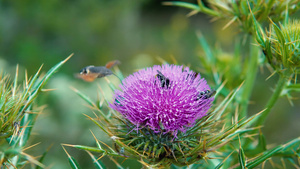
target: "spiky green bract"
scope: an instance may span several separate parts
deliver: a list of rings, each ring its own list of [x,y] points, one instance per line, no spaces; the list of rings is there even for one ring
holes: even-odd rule
[[[78,145],[67,145],[69,146],[95,153],[100,153],[100,156],[107,155],[111,157],[121,157],[127,159],[136,159],[145,166],[151,168],[169,167],[170,165],[183,166],[187,166],[196,163],[201,166],[205,163],[205,160],[209,160],[211,155],[219,149],[233,140],[238,135],[242,135],[246,132],[256,130],[254,129],[245,129],[247,123],[254,122],[258,114],[246,119],[245,118],[239,121],[236,121],[229,125],[225,125],[225,122],[222,120],[226,107],[231,104],[240,88],[238,88],[234,93],[230,93],[228,97],[205,116],[197,120],[195,125],[183,132],[178,132],[176,137],[170,133],[156,133],[150,129],[145,128],[141,128],[138,130],[134,130],[136,126],[127,120],[108,106],[109,112],[104,113],[102,109],[94,103],[90,104],[95,112],[96,118],[87,117],[91,120],[112,139],[114,147],[111,147],[105,144],[100,144],[98,140],[95,137],[98,147],[93,147]],[[78,95],[86,101],[90,101],[89,97],[75,90]]]
[[[270,46],[271,50],[271,56],[274,66],[284,68],[286,68],[294,70],[300,67],[300,40],[299,42],[300,36],[300,21],[298,20],[292,20],[294,21],[290,21],[285,25],[280,24],[279,27],[274,23],[272,25],[272,32],[271,30],[270,35],[271,44]]]
[[[245,32],[251,33],[253,29],[253,26],[251,18],[251,13],[249,7],[259,22],[263,23],[269,18],[273,19],[274,21],[278,21],[282,19],[286,16],[286,12],[287,10],[290,14],[295,12],[299,9],[300,5],[299,6],[299,1],[295,0],[284,1],[274,0],[211,0],[207,1],[209,7],[206,7],[202,1],[198,0],[198,5],[186,2],[176,1],[165,2],[162,4],[169,5],[178,6],[190,9],[192,10],[192,15],[199,12],[204,13],[217,19],[225,19],[229,20],[227,26],[234,22],[238,23],[238,24],[242,29]]]
[[[17,128],[21,118],[21,116],[18,116],[20,108],[25,105],[25,99],[22,99],[22,93],[17,90],[17,87],[10,83],[9,80],[8,75],[0,75],[0,127],[0,138],[2,139],[10,137]],[[25,97],[26,98],[28,97],[28,93]]]
[[[38,115],[41,111],[41,108],[37,108],[34,101],[41,92],[47,82],[53,75],[72,55],[70,56],[53,67],[43,76],[40,76],[40,71],[42,67],[29,79],[26,73],[25,78],[22,89],[18,84],[18,66],[13,83],[9,82],[8,76],[0,75],[0,124],[1,128],[0,133],[0,168],[22,168],[25,164],[30,163],[34,164],[43,168],[45,167],[42,163],[43,155],[39,162],[36,158],[25,153],[24,151],[29,148],[36,145],[30,145],[27,147],[25,147],[29,138],[31,134],[31,131],[36,121]]]

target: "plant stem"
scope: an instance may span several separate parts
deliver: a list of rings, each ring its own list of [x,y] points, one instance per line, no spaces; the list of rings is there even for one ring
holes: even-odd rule
[[[263,124],[270,112],[272,108],[275,104],[279,97],[282,91],[287,83],[287,80],[285,74],[280,74],[276,87],[276,88],[274,92],[268,102],[266,106],[266,110],[260,115],[256,123],[256,126],[259,126],[263,125]]]
[[[253,43],[255,42],[255,38],[252,37],[250,49],[250,58],[247,69],[247,75],[245,81],[244,87],[242,91],[241,100],[241,107],[239,119],[241,119],[247,116],[248,103],[251,95],[254,83],[256,78],[258,67],[258,59],[260,48],[252,44]],[[244,63],[245,66],[248,63]]]

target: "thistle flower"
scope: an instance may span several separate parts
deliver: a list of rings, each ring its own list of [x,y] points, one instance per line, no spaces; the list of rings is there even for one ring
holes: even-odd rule
[[[190,127],[194,125],[196,121],[206,115],[214,98],[210,97],[212,94],[211,90],[204,78],[192,71],[187,67],[172,65],[164,65],[162,66],[156,66],[139,71],[124,79],[120,87],[122,91],[115,91],[114,100],[115,100],[111,107],[119,112],[129,121],[136,126],[135,129],[148,128],[154,131],[154,133],[164,133],[171,132],[175,137],[179,131],[185,132]]]
[[[92,106],[94,111],[98,112],[95,118],[86,116],[91,120],[104,132],[113,140],[113,147],[100,143],[96,137],[97,147],[92,147],[81,145],[73,145],[65,144],[62,146],[69,146],[88,151],[91,158],[95,159],[92,153],[100,153],[111,157],[115,157],[135,159],[148,168],[166,168],[172,165],[181,166],[187,166],[193,164],[197,167],[206,165],[204,161],[211,159],[208,154],[213,152],[225,145],[238,135],[256,129],[244,129],[244,126],[254,119],[258,114],[244,120],[235,121],[232,125],[225,127],[222,118],[226,108],[239,91],[240,87],[234,92],[231,92],[228,96],[222,103],[217,105],[213,111],[209,111],[212,104],[214,91],[208,86],[206,81],[198,74],[192,71],[187,67],[172,65],[164,65],[150,67],[139,71],[125,78],[120,86],[120,90],[116,90],[112,83],[106,78],[109,85],[114,92],[113,101],[109,105],[109,110],[106,114],[100,100],[95,103],[87,96],[75,89],[74,91],[83,99]],[[104,96],[103,91],[100,86],[100,90]]]

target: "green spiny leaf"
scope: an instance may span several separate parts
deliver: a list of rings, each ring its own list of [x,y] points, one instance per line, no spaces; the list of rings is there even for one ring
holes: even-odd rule
[[[300,90],[300,84],[290,84],[285,87],[285,88],[292,91],[296,91],[299,92]]]
[[[238,92],[241,88],[244,83],[244,82],[234,91],[233,95],[232,92],[229,94],[228,95],[218,106],[219,107],[215,108],[213,112],[212,111],[213,116],[212,116],[208,119],[215,118],[217,120],[219,120],[224,112],[226,108],[233,100]]]
[[[267,150],[266,140],[264,135],[261,131],[260,129],[259,135],[259,139],[258,146],[256,146],[264,151]]]
[[[197,34],[197,36],[201,46],[205,53],[206,59],[208,62],[208,64],[214,65],[215,63],[215,57],[212,52],[206,40],[202,35],[200,31],[198,31]]]
[[[12,97],[14,97],[16,93],[18,84],[17,85],[18,77],[18,71],[19,67],[17,64],[16,69],[16,71],[14,81],[12,95]]]
[[[118,139],[113,139],[115,143],[121,147],[125,147],[123,148],[133,156],[138,157],[143,157],[143,155],[138,152],[125,144]]]
[[[33,77],[30,82],[28,86],[26,86],[26,90],[23,93],[22,101],[27,99],[26,104],[23,107],[18,115],[19,116],[23,115],[26,112],[31,111],[31,105],[34,100],[43,87],[54,73],[69,59],[73,56],[71,55],[64,60],[60,62],[49,70],[42,79],[39,83],[36,83],[39,75],[40,69],[41,71],[42,65],[37,72]],[[22,140],[21,146],[25,145],[31,133],[31,130],[34,123],[35,123],[36,117],[37,114],[31,114],[33,113],[29,114],[25,114],[22,119],[21,126],[28,125],[25,130],[24,133]],[[27,94],[29,94],[28,98],[27,98]],[[32,93],[31,91],[32,89]]]
[[[99,160],[97,160],[93,154],[88,151],[86,151],[90,156],[93,161],[94,164],[97,169],[106,169],[105,165]]]
[[[248,1],[242,0],[244,1],[241,1],[240,7],[241,11],[243,14],[243,15],[247,16],[249,13],[249,8],[251,8],[250,5],[248,7]]]
[[[91,99],[87,96],[78,90],[72,87],[70,88],[81,98],[91,106],[93,107],[97,107]]]
[[[158,144],[155,144],[153,148],[153,157],[155,157],[156,149],[157,151]]]
[[[240,11],[238,6],[236,2],[235,4],[235,0],[232,0],[231,3],[235,16],[239,16],[240,15]]]
[[[145,144],[143,150],[145,152],[147,150],[150,143],[149,139]]]
[[[249,125],[257,120],[259,116],[263,111],[260,112],[250,117],[242,122],[238,123],[239,124],[234,124],[225,130],[225,131],[218,134],[207,144],[208,147],[212,146],[218,143],[222,140],[226,138],[226,140],[232,139],[228,136],[233,136],[237,135],[235,134],[237,131],[238,133],[240,128],[246,125]]]
[[[198,6],[200,7],[200,11],[206,14],[212,16],[219,17],[222,15],[219,13],[215,10],[213,10],[209,8],[205,7],[204,3],[200,0],[198,0]],[[218,4],[220,3],[215,3]],[[228,12],[230,12],[229,10]],[[226,8],[225,9],[226,11]]]
[[[280,145],[270,150],[265,151],[262,155],[260,155],[252,161],[247,164],[246,167],[250,169],[255,167],[257,166],[269,158],[275,155],[277,155],[277,153],[283,150],[287,150],[287,149],[292,147],[296,145],[296,146],[298,145],[299,147],[300,141],[300,137],[299,137],[295,139],[294,139],[287,143],[283,145]]]
[[[177,6],[187,8],[193,10],[200,11],[200,7],[197,5],[190,3],[186,2],[174,1],[167,1],[162,3],[164,4],[162,5],[166,5]]]
[[[115,85],[106,77],[104,77],[104,78],[112,91],[115,91],[116,89]]]
[[[100,124],[94,119],[87,115],[84,115],[87,117],[92,121],[103,131],[109,136],[111,137],[112,135],[108,130],[108,129],[104,127]]]
[[[48,81],[57,70],[58,72],[58,69],[66,63],[73,55],[72,53],[71,55],[70,55],[65,59],[57,64],[48,71],[43,78],[41,82],[37,87],[37,89],[42,88]]]
[[[41,164],[45,158],[45,157],[49,151],[52,146],[53,145],[50,145],[40,158],[39,161]],[[36,166],[36,169],[41,169],[41,167],[40,166]]]
[[[240,165],[242,169],[246,169],[246,163],[245,154],[243,149],[241,145],[240,138],[239,139],[240,146],[239,151],[239,159]]]
[[[227,161],[227,159],[231,156],[233,152],[231,152],[224,160],[215,167],[215,169],[218,169],[222,167],[225,161]]]
[[[279,27],[273,22],[272,23],[273,27],[275,31],[275,33],[279,42],[281,45],[282,46],[286,45],[285,44],[285,39],[283,33]]]
[[[98,153],[104,153],[107,151],[97,148],[99,147],[93,147],[81,145],[71,145],[65,144],[63,145],[68,146],[83,150],[90,151]]]
[[[264,48],[265,48],[266,44],[265,46],[264,33],[258,22],[257,22],[255,17],[253,13],[251,12],[253,11],[250,11],[252,16],[252,23],[253,21],[254,29],[255,33],[257,42]]]
[[[71,156],[69,156],[68,159],[69,163],[72,168],[73,169],[80,169],[78,162]]]
[[[299,149],[300,141],[300,137],[299,137],[297,138],[296,138],[287,143],[288,144],[282,145],[284,146],[283,151],[285,151],[294,146],[297,146]]]
[[[279,146],[277,147],[276,147],[268,151],[266,151],[262,154],[264,155],[261,155],[254,160],[255,161],[250,162],[245,166],[250,169],[255,167],[257,166],[269,158],[277,152],[283,149],[281,148],[283,147]]]

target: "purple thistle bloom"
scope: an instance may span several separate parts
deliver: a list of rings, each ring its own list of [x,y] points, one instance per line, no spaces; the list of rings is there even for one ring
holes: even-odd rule
[[[113,98],[115,103],[109,105],[119,112],[128,120],[133,124],[136,125],[135,129],[147,127],[157,133],[162,132],[164,133],[171,132],[176,136],[179,130],[185,132],[187,128],[193,126],[197,119],[199,119],[205,116],[214,99],[211,95],[211,90],[204,78],[201,79],[200,74],[196,74],[187,67],[183,69],[183,66],[169,65],[160,66],[157,65],[138,71],[124,79],[120,87],[122,91],[116,90]]]

